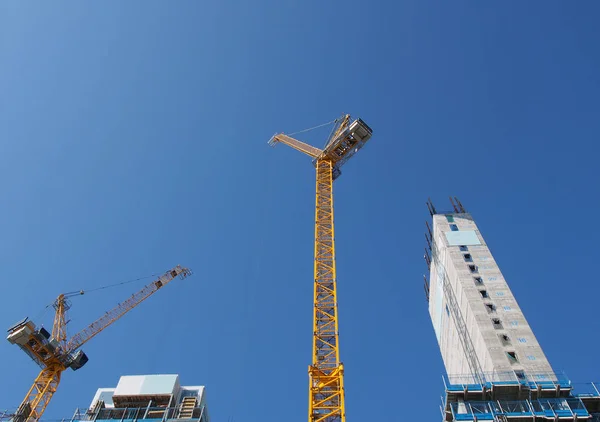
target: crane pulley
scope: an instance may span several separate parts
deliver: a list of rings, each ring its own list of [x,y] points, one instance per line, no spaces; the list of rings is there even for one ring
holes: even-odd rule
[[[191,275],[191,271],[178,265],[165,273],[123,302],[118,305],[84,329],[73,336],[68,341],[66,332],[67,318],[67,312],[70,308],[71,304],[68,298],[78,294],[83,294],[83,291],[64,294],[59,295],[53,304],[55,312],[52,334],[42,327],[37,328],[33,321],[26,318],[13,326],[9,329],[7,340],[12,344],[16,344],[35,362],[39,365],[42,369],[13,418],[14,422],[37,421],[41,417],[57,388],[60,382],[62,372],[69,368],[77,370],[84,366],[88,361],[88,357],[80,348],[88,341],[160,289],[177,277],[183,279]]]

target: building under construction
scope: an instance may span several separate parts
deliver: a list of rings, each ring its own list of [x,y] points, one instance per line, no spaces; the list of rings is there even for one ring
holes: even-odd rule
[[[510,420],[525,422],[539,420],[573,420],[600,421],[600,385],[592,383],[574,387],[566,375],[553,370],[490,251],[473,218],[455,197],[450,212],[438,212],[431,201],[427,203],[433,224],[427,222],[425,259],[430,272],[429,279],[425,278],[425,290],[429,304],[429,311],[446,370],[445,393],[441,407],[443,421]]]
[[[205,396],[205,386],[180,386],[179,375],[144,375],[142,376],[121,376],[116,388],[99,388],[96,393],[89,407],[76,409],[71,421],[111,421],[158,420],[162,421],[177,420],[193,420],[199,422],[210,422]]]

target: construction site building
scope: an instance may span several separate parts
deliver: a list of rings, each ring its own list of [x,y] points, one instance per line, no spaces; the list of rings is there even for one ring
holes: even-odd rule
[[[115,388],[99,388],[96,393],[89,407],[76,409],[71,421],[113,421],[128,422],[138,420],[158,420],[162,421],[179,420],[193,420],[199,422],[210,422],[206,401],[205,386],[180,386],[179,375],[159,375],[122,376]]]
[[[440,409],[443,421],[510,420],[525,422],[539,420],[582,420],[600,422],[600,385],[592,383],[573,385],[566,375],[553,370],[472,216],[455,200],[452,211],[438,213],[432,203],[428,203],[432,224],[427,223],[425,260],[429,268],[429,279],[425,278],[425,289],[429,305],[429,311],[446,370],[444,395]]]

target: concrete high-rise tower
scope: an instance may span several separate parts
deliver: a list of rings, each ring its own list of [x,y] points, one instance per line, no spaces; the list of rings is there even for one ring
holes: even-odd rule
[[[509,287],[509,286],[472,217],[457,199],[451,200],[453,211],[438,213],[432,203],[427,202],[433,224],[427,223],[427,247],[425,257],[431,275],[424,282],[429,305],[429,311],[447,374],[446,391],[442,412],[444,420],[504,420],[518,417],[520,422],[527,420],[560,418],[586,420],[594,417],[600,419],[600,393],[595,385],[591,383],[577,395],[568,377],[553,370]]]

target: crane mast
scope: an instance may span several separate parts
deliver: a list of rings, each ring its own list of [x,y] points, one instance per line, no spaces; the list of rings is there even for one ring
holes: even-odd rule
[[[336,121],[338,126],[323,150],[311,146],[284,134],[275,134],[268,143],[273,146],[277,143],[285,144],[312,157],[316,170],[314,270],[313,337],[312,352],[312,362],[308,369],[309,377],[309,399],[308,422],[345,422],[344,367],[340,360],[339,339],[339,328],[337,308],[337,299],[333,196],[333,181],[341,175],[341,166],[370,140],[372,131],[360,118],[350,123],[350,115],[345,115]]]
[[[345,421],[345,405],[343,375],[343,365],[340,361],[337,306],[336,274],[332,185],[333,181],[333,163],[327,159],[319,159],[316,163],[315,255],[314,270],[313,350],[312,364],[309,368],[309,422],[332,421]]]
[[[71,308],[67,297],[85,293],[82,291],[70,294],[60,294],[53,305],[55,312],[52,334],[48,333],[43,327],[37,328],[34,323],[26,318],[9,329],[8,342],[17,345],[42,368],[17,411],[13,419],[14,422],[29,422],[38,421],[41,417],[57,389],[60,383],[62,373],[68,368],[75,370],[79,369],[86,364],[89,358],[79,348],[88,341],[178,276],[183,279],[192,273],[189,269],[176,266],[117,306],[67,341],[66,326],[67,322],[66,313]]]

